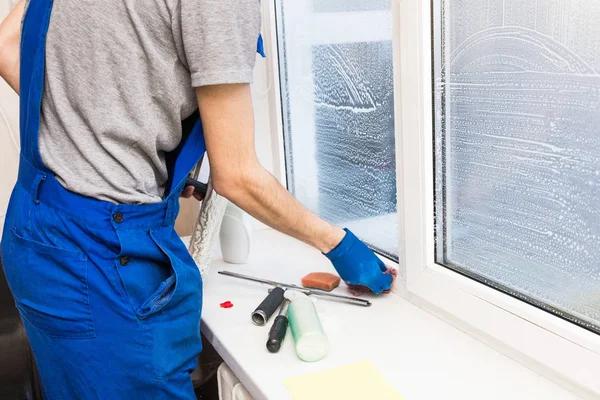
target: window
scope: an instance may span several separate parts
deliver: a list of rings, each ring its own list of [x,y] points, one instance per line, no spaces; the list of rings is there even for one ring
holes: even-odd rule
[[[278,19],[285,142],[288,188],[307,207],[330,222],[348,228],[380,252],[397,259],[398,246],[395,149],[391,0],[283,0],[279,2]]]
[[[318,214],[339,225],[347,225],[373,247],[396,261],[401,275],[393,291],[585,398],[600,397],[600,248],[600,29],[600,3],[592,0],[432,0],[377,1],[373,0],[272,0],[271,22],[277,22],[277,35],[270,38],[279,45],[278,61],[271,66],[279,72],[281,85],[272,90],[274,138],[285,156],[288,187],[298,199]]]
[[[435,70],[436,149],[437,261],[442,264],[537,306],[600,333],[600,25],[600,8],[596,1],[507,0],[475,3],[469,0],[439,0],[435,6],[439,10],[434,21],[436,31],[434,48]]]

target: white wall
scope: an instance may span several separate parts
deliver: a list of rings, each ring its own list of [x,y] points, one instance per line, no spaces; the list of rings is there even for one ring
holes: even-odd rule
[[[0,79],[0,227],[3,226],[7,206],[12,188],[16,179],[18,164],[18,148],[19,144],[18,97],[3,80]],[[10,10],[12,6],[16,1],[6,0],[0,0],[0,20],[3,20]],[[0,230],[0,239],[2,234]]]

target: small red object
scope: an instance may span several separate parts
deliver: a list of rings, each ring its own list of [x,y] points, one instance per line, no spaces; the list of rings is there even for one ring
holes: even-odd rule
[[[233,307],[233,303],[229,302],[231,301],[227,301],[220,304],[221,309],[222,308],[226,308],[225,309],[231,308]]]

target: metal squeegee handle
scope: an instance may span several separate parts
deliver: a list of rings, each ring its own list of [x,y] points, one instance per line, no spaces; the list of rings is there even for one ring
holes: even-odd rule
[[[290,284],[286,284],[279,282],[263,279],[253,277],[237,273],[226,271],[219,271],[218,273],[222,275],[233,277],[273,286],[277,286],[300,291],[308,295],[314,295],[333,298],[357,305],[368,307],[373,304],[368,300],[355,297],[341,295],[317,289],[312,289]]]

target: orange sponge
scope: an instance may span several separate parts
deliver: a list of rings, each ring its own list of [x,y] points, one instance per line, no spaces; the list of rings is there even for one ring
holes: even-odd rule
[[[319,289],[324,290],[329,292],[339,286],[341,280],[340,277],[330,273],[320,272],[314,272],[305,276],[302,280],[302,285],[303,287]]]

